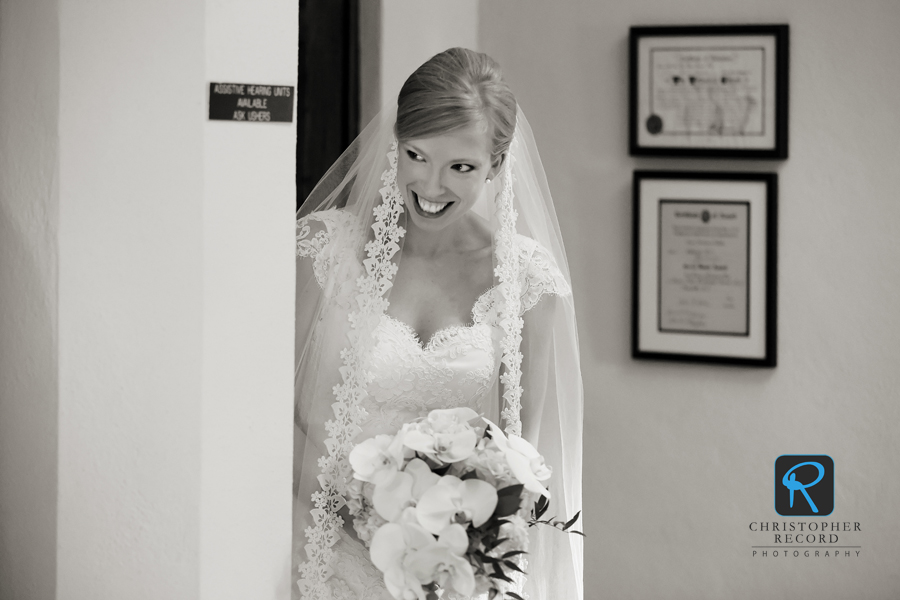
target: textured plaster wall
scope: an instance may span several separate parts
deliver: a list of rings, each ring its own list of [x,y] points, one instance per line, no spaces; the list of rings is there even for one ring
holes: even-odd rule
[[[77,598],[198,598],[200,557],[200,409],[202,353],[203,145],[203,3],[170,1],[138,4],[103,1],[88,4],[65,0],[60,3],[60,356],[58,590]]]
[[[57,409],[57,297],[59,204],[57,151],[59,46],[57,0],[5,0],[0,3],[0,597],[25,600],[53,598],[55,588]]]
[[[62,3],[61,24],[60,410],[59,587],[87,598],[285,598],[289,597],[290,507],[293,365],[293,241],[295,124],[207,122],[208,82],[296,85],[297,6],[287,0],[186,2],[180,0],[126,5],[116,2]]]
[[[145,3],[3,0],[0,4],[0,470],[0,599],[236,599],[289,597],[292,435],[295,124],[207,122],[207,92],[210,81],[296,85],[297,5],[289,0],[209,0]]]
[[[295,214],[296,105],[294,123],[243,123],[199,120],[203,125],[203,342],[201,536],[201,589],[203,600],[289,599],[292,576],[290,570],[293,440]],[[298,5],[295,0],[207,0],[206,9],[205,80],[297,86]]]
[[[565,236],[575,286],[586,393],[585,437],[586,589],[588,598],[642,599],[823,599],[900,597],[900,521],[894,509],[900,499],[900,454],[897,441],[900,338],[900,239],[897,183],[900,74],[893,61],[900,52],[900,4],[894,1],[761,0],[751,3],[734,0],[638,0],[629,3],[512,1],[498,0],[480,3],[480,48],[499,60],[534,128]],[[779,173],[779,365],[775,370],[638,362],[630,358],[631,175],[635,168],[774,171]],[[637,159],[627,156],[627,32],[630,25],[773,22],[791,25],[790,158],[783,162]],[[826,520],[859,522],[862,531],[841,541],[862,547],[859,557],[752,557],[750,545],[772,544],[773,536],[749,531],[752,521],[787,521],[773,512],[773,462],[780,454],[828,453],[836,462],[836,509]]]
[[[478,49],[478,0],[430,0],[424,3],[417,0],[378,0],[380,14],[370,6],[361,8],[361,51],[362,125],[366,123],[384,106],[390,104],[396,105],[397,94],[408,76],[420,65],[433,55],[450,47],[459,46]],[[378,94],[371,92],[377,86]]]

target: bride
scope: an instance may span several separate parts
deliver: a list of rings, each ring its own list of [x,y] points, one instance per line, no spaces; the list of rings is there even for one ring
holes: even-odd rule
[[[530,129],[493,58],[457,47],[432,57],[406,80],[395,106],[376,117],[325,175],[298,212],[298,261],[294,543],[295,599],[390,600],[382,575],[371,563],[367,544],[379,523],[353,521],[346,497],[352,476],[347,457],[354,445],[375,435],[396,432],[400,426],[437,408],[469,407],[531,442],[552,466],[550,514],[569,519],[581,508],[581,453],[582,391],[570,278],[552,202]],[[532,599],[582,599],[582,538],[547,527],[531,527],[526,580],[517,593]]]

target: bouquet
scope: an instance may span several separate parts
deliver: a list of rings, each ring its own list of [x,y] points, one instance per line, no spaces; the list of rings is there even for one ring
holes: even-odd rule
[[[396,600],[425,600],[442,590],[469,597],[487,592],[492,599],[502,594],[522,600],[512,589],[516,577],[523,578],[529,526],[547,524],[567,531],[579,516],[565,522],[540,519],[547,508],[549,493],[544,485],[552,473],[534,447],[519,436],[504,434],[497,426],[468,408],[433,410],[424,418],[406,424],[394,435],[378,435],[357,445],[348,456],[354,477],[348,488],[348,504],[357,536],[369,546],[372,563],[383,573],[387,589]]]

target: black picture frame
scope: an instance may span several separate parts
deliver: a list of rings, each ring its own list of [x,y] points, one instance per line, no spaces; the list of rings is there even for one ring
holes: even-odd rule
[[[636,26],[630,28],[630,53],[629,149],[632,156],[654,156],[784,160],[788,156],[789,26],[785,24],[765,25],[667,26]]]
[[[635,170],[633,176],[632,325],[632,358],[642,359],[712,363],[759,367],[775,367],[777,363],[777,173],[760,173]]]

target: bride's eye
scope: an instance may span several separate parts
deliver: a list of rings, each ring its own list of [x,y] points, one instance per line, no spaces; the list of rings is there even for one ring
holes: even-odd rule
[[[465,164],[456,164],[452,166],[456,170],[461,173],[467,173],[475,169],[475,167],[471,165]]]
[[[420,155],[413,151],[409,150],[406,151],[410,159],[414,161],[420,162],[424,161],[424,158]]]

